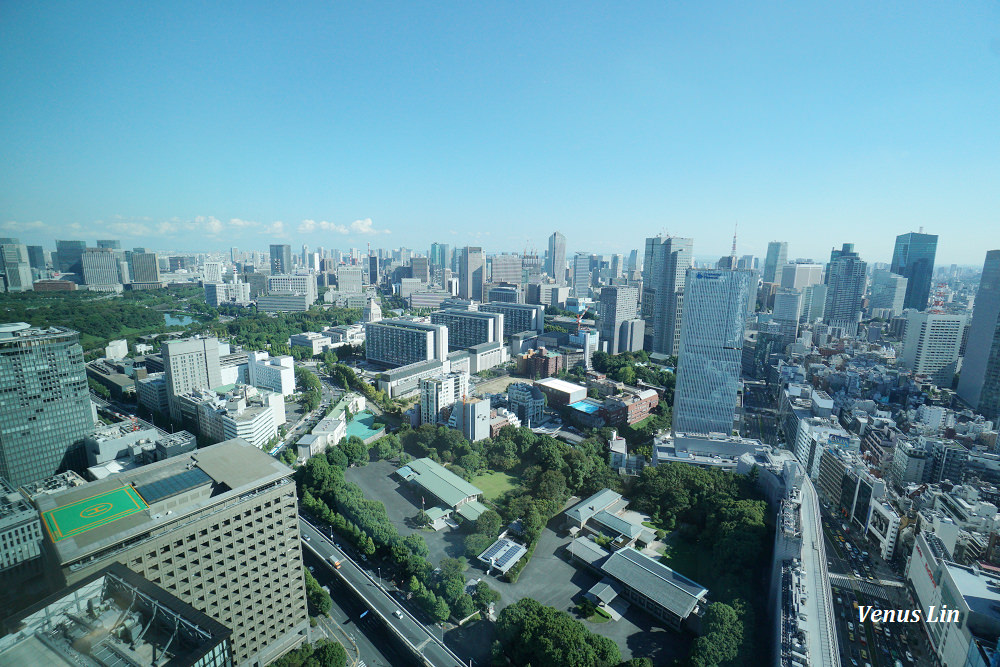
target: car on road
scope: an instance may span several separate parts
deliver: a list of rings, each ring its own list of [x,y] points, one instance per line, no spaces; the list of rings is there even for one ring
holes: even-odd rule
[[[854,630],[854,626],[853,622],[848,621],[848,629],[852,631]]]
[[[401,619],[403,616],[402,612],[398,609],[394,610],[393,615],[397,618]]]

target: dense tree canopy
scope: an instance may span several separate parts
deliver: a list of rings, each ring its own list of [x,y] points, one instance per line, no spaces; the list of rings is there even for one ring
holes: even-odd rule
[[[566,613],[544,605],[531,598],[524,598],[504,609],[498,617],[497,628],[500,641],[508,657],[517,665],[544,665],[552,667],[613,667],[621,662],[620,650],[614,641],[591,632],[581,623]]]

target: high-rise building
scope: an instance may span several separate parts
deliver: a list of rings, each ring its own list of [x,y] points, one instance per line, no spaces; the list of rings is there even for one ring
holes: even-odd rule
[[[122,283],[122,277],[118,257],[112,249],[106,248],[87,248],[83,254],[82,259],[83,282],[88,285],[113,285]]]
[[[361,293],[363,289],[363,275],[362,268],[358,266],[350,266],[344,265],[338,267],[336,271],[338,291],[348,293]]]
[[[587,253],[581,252],[577,252],[573,258],[571,271],[572,275],[571,290],[573,296],[580,298],[588,297],[591,278],[591,256]]]
[[[1000,250],[991,250],[987,253],[976,298],[957,393],[962,400],[989,419],[996,420],[1000,417]]]
[[[394,366],[402,366],[422,361],[436,360],[445,361],[449,350],[447,327],[403,318],[391,318],[365,324],[365,352],[368,361]]]
[[[203,266],[203,281],[207,283],[219,283],[223,282],[223,262],[205,262]]]
[[[379,259],[377,255],[369,255],[367,259],[368,265],[367,267],[369,284],[375,285],[379,285],[381,281]]]
[[[905,295],[907,289],[908,279],[884,269],[873,271],[871,284],[869,306],[873,315],[880,315],[886,319],[903,314]]]
[[[482,301],[485,269],[485,258],[481,247],[466,247],[460,252],[461,256],[459,262],[459,294],[460,298],[468,300]]]
[[[774,294],[774,306],[772,312],[772,320],[779,325],[783,346],[789,345],[797,338],[798,328],[802,307],[802,292],[796,289],[781,288]]]
[[[628,264],[627,269],[630,273],[639,270],[638,261],[638,249],[634,249],[630,251],[628,260]]]
[[[443,420],[443,410],[454,405],[465,398],[469,392],[469,374],[464,372],[457,372],[438,375],[420,380],[420,412],[422,424],[435,424]]]
[[[930,376],[933,383],[941,388],[950,388],[958,368],[959,353],[967,321],[965,316],[923,312],[911,309],[905,312],[906,320],[900,364],[916,373]]]
[[[613,279],[620,278],[624,271],[624,256],[621,254],[614,254],[611,258],[609,269],[611,278]]]
[[[479,312],[498,313],[503,314],[503,336],[508,337],[514,334],[529,331],[534,331],[540,334],[544,332],[544,306],[531,304],[523,304],[504,302],[491,302],[479,305]]]
[[[192,338],[168,341],[163,344],[161,352],[166,378],[171,418],[179,422],[181,418],[180,408],[175,398],[191,389],[213,389],[222,385],[221,367],[219,360],[219,344],[217,338]]]
[[[124,472],[84,485],[35,499],[50,536],[49,550],[62,579],[70,586],[117,562],[232,630],[233,665],[265,665],[306,640],[309,631],[296,498],[292,470],[264,452],[237,438]]]
[[[744,333],[749,299],[751,295],[752,272],[745,270],[714,270],[688,269],[686,278],[674,410],[674,428],[676,432],[695,433],[722,433],[728,435],[732,432],[739,389]]]
[[[0,324],[0,458],[0,476],[16,487],[47,478],[66,468],[83,469],[83,440],[94,428],[95,414],[91,405],[82,349],[77,332],[62,327],[34,328],[24,323]]]
[[[853,250],[853,244],[844,244],[842,250],[831,251],[831,261],[828,266],[826,279],[827,291],[823,321],[831,326],[842,328],[844,335],[855,336],[861,317],[862,305],[866,284],[867,263],[861,260],[859,254]]]
[[[646,238],[643,270],[642,317],[646,322],[647,336],[652,328],[651,352],[675,355],[679,349],[686,271],[691,267],[693,256],[693,239],[660,235],[661,236]]]
[[[307,304],[312,304],[317,299],[317,285],[315,275],[276,274],[267,277],[267,288],[269,293],[279,293],[290,292],[294,294],[303,294],[306,298]],[[357,269],[357,276],[360,280],[360,271]]]
[[[27,246],[28,257],[30,268],[44,271],[46,267],[46,261],[44,248],[42,246],[31,245]]]
[[[892,272],[908,279],[903,307],[907,309],[923,310],[927,308],[931,287],[938,235],[911,232],[897,236],[891,266]]]
[[[781,278],[784,265],[787,263],[787,242],[772,241],[768,244],[763,273],[763,282],[770,283],[777,283]]]
[[[290,245],[286,244],[272,244],[270,247],[270,269],[272,274],[289,274],[292,270],[292,263]]]
[[[430,282],[430,270],[429,257],[413,256],[410,261],[411,272],[412,278],[419,280],[422,283],[426,283]]]
[[[0,247],[0,283],[6,291],[12,292],[31,291],[33,283],[30,263],[26,246],[18,243],[2,243]]]
[[[128,265],[130,277],[133,283],[148,284],[161,283],[160,276],[158,257],[156,253],[142,252],[134,251],[126,257],[128,257]]]
[[[809,263],[796,263],[792,264],[785,264],[780,271],[780,288],[803,290],[807,286],[823,283],[823,267],[821,264]]]
[[[558,285],[565,285],[566,275],[566,237],[556,230],[549,238],[548,243],[548,251],[546,268],[546,272],[555,280]]]
[[[638,315],[638,303],[639,291],[637,286],[614,286],[602,288],[600,293],[599,310],[599,336],[608,343],[607,352],[611,354],[627,351],[622,345],[626,337],[622,336],[622,326],[625,322],[636,319]]]
[[[484,343],[502,342],[504,330],[503,321],[505,317],[502,313],[453,309],[447,309],[431,313],[430,317],[432,324],[446,326],[448,330],[448,342],[450,350],[460,350]]]
[[[452,252],[449,244],[437,243],[432,243],[431,246],[429,258],[431,266],[437,267],[443,269],[452,267]]]
[[[82,256],[86,248],[86,242],[74,240],[56,240],[56,252],[55,263],[57,271],[61,273],[69,273],[74,274],[77,278],[76,282],[82,281]]]
[[[118,240],[102,240],[98,239],[96,248],[116,250],[121,250],[121,242]]]
[[[522,282],[522,259],[520,255],[512,254],[496,254],[491,259],[491,281],[494,283],[506,283],[517,285]]]

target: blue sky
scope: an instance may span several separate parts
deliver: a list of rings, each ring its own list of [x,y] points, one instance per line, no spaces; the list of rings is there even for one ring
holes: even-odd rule
[[[940,234],[938,263],[982,264],[985,248],[1000,247],[1000,2],[958,3],[629,3],[620,7],[577,2],[513,3],[5,3],[0,22],[0,233],[49,246],[54,238],[121,238],[124,245],[174,249],[264,248],[273,241],[331,247],[427,247],[432,240],[499,250],[543,249],[553,229],[566,234],[570,251],[627,252],[658,232],[694,237],[696,255],[728,254],[734,224],[739,223],[738,253],[763,255],[768,240],[788,240],[790,256],[822,258],[842,242],[853,242],[869,261],[889,261],[894,235],[918,229]]]

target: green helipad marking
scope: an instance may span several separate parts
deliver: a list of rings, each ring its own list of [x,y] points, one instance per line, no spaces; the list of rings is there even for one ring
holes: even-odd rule
[[[72,536],[80,534],[118,519],[146,509],[147,505],[131,486],[116,489],[43,513],[43,521],[54,543]]]

